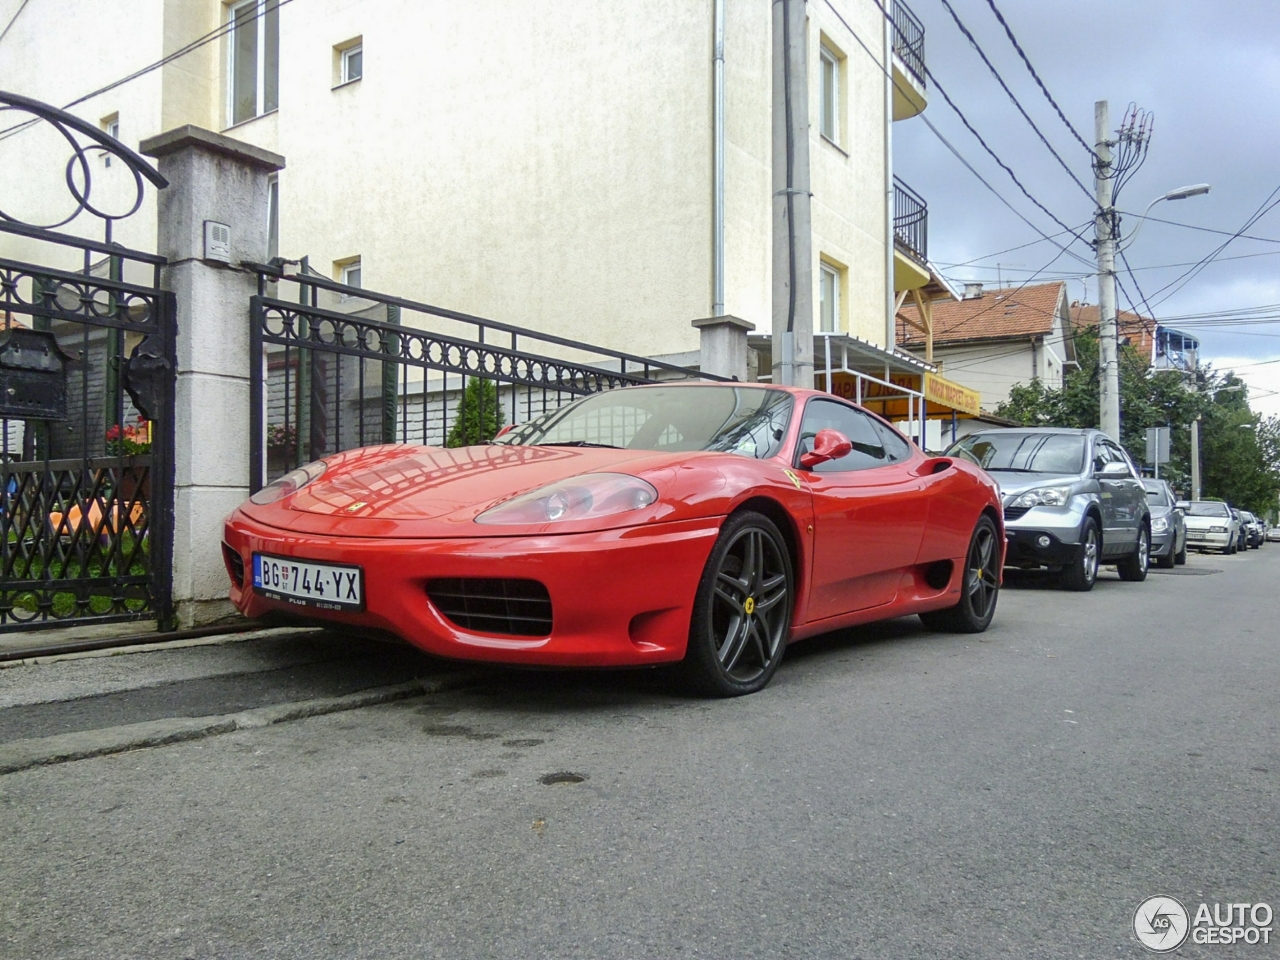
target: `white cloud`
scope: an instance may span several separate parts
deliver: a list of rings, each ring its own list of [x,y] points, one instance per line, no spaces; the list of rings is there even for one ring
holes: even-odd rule
[[[1234,370],[1235,374],[1249,386],[1249,404],[1253,411],[1264,416],[1280,415],[1280,356],[1272,362],[1259,363],[1256,358],[1240,357],[1216,357],[1208,361],[1217,371],[1224,372]]]

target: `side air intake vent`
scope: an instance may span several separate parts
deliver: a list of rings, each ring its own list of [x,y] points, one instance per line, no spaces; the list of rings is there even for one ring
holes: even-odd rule
[[[487,578],[441,578],[428,581],[426,591],[431,602],[447,619],[466,630],[477,632],[537,637],[549,636],[552,629],[552,610],[550,597],[544,585],[535,580]]]
[[[243,560],[240,553],[226,543],[222,543],[222,548],[225,564],[229,575],[237,588],[242,590],[244,583],[245,569]]]

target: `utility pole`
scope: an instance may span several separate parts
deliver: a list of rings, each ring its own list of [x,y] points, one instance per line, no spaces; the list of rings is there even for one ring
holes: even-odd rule
[[[773,383],[813,387],[813,331],[812,244],[807,81],[806,0],[773,0],[773,47],[772,148],[773,189],[772,248],[772,275]]]
[[[1201,416],[1197,415],[1190,424],[1191,436],[1190,444],[1191,448],[1191,500],[1198,501],[1201,496],[1200,457],[1200,444],[1199,431]]]
[[[1109,136],[1109,104],[1106,100],[1095,102],[1095,188],[1098,209],[1095,214],[1099,325],[1100,429],[1119,444],[1121,437],[1118,351],[1116,315],[1115,266],[1115,216],[1113,202],[1112,157]]]

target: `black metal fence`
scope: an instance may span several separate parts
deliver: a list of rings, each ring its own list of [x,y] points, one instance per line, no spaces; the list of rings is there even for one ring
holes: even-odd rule
[[[925,31],[923,25],[910,9],[900,0],[894,0],[891,13],[893,32],[893,49],[907,69],[923,88],[926,84],[925,54],[924,47]]]
[[[140,157],[89,124],[48,105],[0,92],[0,128],[17,131],[5,164],[7,189],[0,189],[0,632],[81,623],[157,619],[166,627],[171,620],[175,339],[174,297],[159,287],[164,258],[112,242],[112,225],[140,208],[144,179],[161,188],[166,182]],[[71,151],[64,181],[74,200],[70,217],[37,225],[21,221],[8,205],[23,198],[23,176],[33,176],[50,157],[20,138],[28,128],[55,131]],[[81,216],[100,219],[105,240],[96,241],[54,230]]]
[[[926,201],[895,176],[894,181],[894,233],[895,243],[903,248],[921,262],[927,261],[927,224],[928,214]]]
[[[250,483],[254,490],[297,466],[335,452],[379,443],[410,443],[431,446],[461,446],[489,439],[502,426],[524,422],[578,397],[608,389],[672,379],[726,379],[687,368],[330,281],[303,269],[290,273],[259,264],[259,293],[251,301],[251,374]]]

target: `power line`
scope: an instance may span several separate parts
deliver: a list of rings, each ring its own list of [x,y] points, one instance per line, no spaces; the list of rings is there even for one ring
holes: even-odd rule
[[[1058,236],[1067,231],[1060,231],[1057,233],[1032,241],[989,254],[977,257],[970,260],[958,263],[935,261],[935,264],[951,267],[959,267],[977,263],[977,261],[986,259],[1029,247],[1046,241]],[[980,267],[977,269],[997,269],[994,267]],[[1081,228],[1088,225],[1088,221]]]
[[[1096,154],[1094,148],[1081,135],[1071,123],[1061,108],[1052,96],[1030,61],[1027,55],[1013,33],[1010,26],[993,0],[986,0],[996,18],[1003,28],[1009,40],[1045,97],[1055,110],[1059,118],[1085,150],[1096,159]]]
[[[971,270],[992,270],[1001,269],[1008,272],[1029,272],[1031,268],[1025,268],[1005,265],[1001,267],[976,264],[977,260],[986,259],[1042,242],[1042,239],[1003,251],[959,263],[940,261],[933,261],[936,266],[951,268],[967,267]],[[1131,272],[1135,272],[1195,266],[1200,261],[1188,261],[1175,263],[1148,265],[1131,268]],[[1280,255],[1280,249],[1218,258],[1212,262],[1219,263],[1259,257]],[[1096,274],[1096,270],[1091,273],[1078,275],[1074,274],[1068,276],[1092,276]]]
[[[1094,201],[1094,196],[1060,155],[1032,119],[986,54],[976,39],[956,13],[949,0],[941,0],[943,7],[949,12],[957,27],[966,38],[1023,117],[1046,148],[1053,156],[1090,201]],[[1093,151],[1089,150],[1090,155],[1093,156]]]
[[[0,40],[1,42],[31,0],[23,0],[17,10],[0,33]]]
[[[63,106],[64,111],[93,98],[101,95],[148,74],[220,38],[234,29],[238,23],[241,27],[252,20],[256,20],[264,16],[269,9],[278,10],[294,0],[267,0],[258,5],[256,13],[251,18],[233,17],[213,30],[174,52],[136,71],[78,98]],[[33,119],[12,126],[0,131],[0,141],[35,124],[39,120]]]
[[[1123,216],[1140,217],[1152,222],[1157,222],[1197,231],[1232,237],[1234,239],[1242,239],[1270,243],[1280,244],[1280,239],[1253,236],[1246,234],[1195,225],[1163,219],[1147,215],[1142,215],[1127,211],[1116,211]]]

